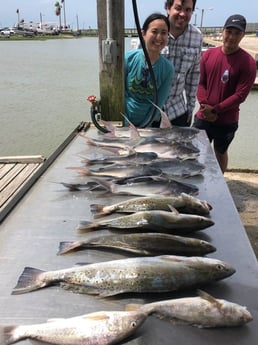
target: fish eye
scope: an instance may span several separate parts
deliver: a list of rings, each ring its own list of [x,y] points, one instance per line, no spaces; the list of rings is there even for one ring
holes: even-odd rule
[[[135,322],[134,320],[131,324],[131,327],[134,328],[137,326],[136,320]]]
[[[218,271],[219,270],[224,270],[224,269],[223,265],[219,264],[217,266]]]

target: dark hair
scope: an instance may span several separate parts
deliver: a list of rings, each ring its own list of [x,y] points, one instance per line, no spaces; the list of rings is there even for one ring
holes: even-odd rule
[[[165,9],[170,9],[171,7],[172,5],[173,7],[174,0],[169,0],[165,1]],[[192,0],[193,2],[193,11],[195,10],[196,2],[198,0]],[[185,0],[181,0],[182,2],[182,4],[184,4]]]
[[[149,25],[152,21],[157,20],[159,19],[164,21],[166,24],[168,28],[168,31],[170,31],[170,23],[167,17],[167,16],[164,15],[160,13],[154,13],[150,15],[149,15],[144,22],[142,28],[142,29],[145,33],[148,29]]]

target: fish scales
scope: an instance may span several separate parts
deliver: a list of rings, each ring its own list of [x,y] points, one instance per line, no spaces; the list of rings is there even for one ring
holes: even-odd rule
[[[142,255],[150,255],[148,256],[165,254],[180,255],[204,255],[215,251],[216,248],[206,241],[193,238],[161,233],[133,233],[129,234],[101,235],[93,238],[90,237],[80,241],[70,242],[60,242],[58,255],[65,254],[77,250],[82,249],[111,248],[126,252]]]
[[[209,203],[205,201],[189,195],[185,193],[182,193],[178,196],[165,197],[160,196],[152,197],[142,197],[132,198],[128,200],[118,203],[112,205],[92,204],[90,205],[91,209],[95,216],[99,216],[116,212],[121,213],[132,213],[140,211],[153,210],[157,210],[170,211],[172,207],[176,208],[178,212],[185,213],[204,215],[208,215],[212,207]]]
[[[120,183],[114,183],[114,182],[96,178],[93,179],[98,185],[104,188],[114,194],[128,195],[143,196],[155,196],[159,195],[168,196],[177,196],[183,193],[191,195],[197,195],[199,191],[198,187],[192,184],[179,182],[171,179],[168,180],[164,178],[158,176],[150,177],[143,176],[141,177],[132,179],[128,179]]]
[[[153,314],[163,319],[164,318],[176,323],[182,323],[201,328],[233,327],[237,327],[242,326],[254,319],[246,307],[223,299],[217,299],[203,291],[199,291],[199,296],[159,301],[140,305],[134,304],[126,306],[126,310],[140,310],[149,314]]]
[[[52,319],[45,323],[28,325],[8,326],[2,327],[0,330],[0,340],[2,345],[8,345],[27,339],[46,342],[57,345],[108,345],[115,344],[133,334],[145,321],[148,315],[139,311],[138,312],[114,311],[102,311],[65,319]]]
[[[211,226],[214,225],[213,220],[207,217],[203,216],[188,214],[183,214],[176,212],[171,212],[159,210],[152,210],[150,211],[142,211],[136,212],[132,214],[122,216],[110,219],[106,219],[96,220],[92,222],[90,221],[81,221],[77,228],[82,231],[90,231],[94,230],[107,228],[114,229],[139,229],[146,230],[144,229],[152,230],[160,232],[165,231],[174,231],[190,232],[195,231],[202,230]]]
[[[35,268],[26,267],[21,275],[15,288],[13,289],[12,294],[22,294],[55,284],[60,284],[63,286],[74,287],[76,292],[99,295],[103,297],[108,296],[112,296],[125,293],[157,293],[168,292],[202,285],[226,278],[234,273],[235,269],[229,264],[220,260],[203,257],[191,257],[167,255],[161,255],[163,256],[130,258],[97,263],[53,271],[42,271]]]

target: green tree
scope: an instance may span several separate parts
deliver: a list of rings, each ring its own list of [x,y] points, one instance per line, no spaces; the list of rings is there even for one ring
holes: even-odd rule
[[[57,1],[55,4],[55,13],[57,17],[58,15],[59,19],[59,31],[61,31],[62,24],[61,23],[61,8],[62,8],[59,2]]]

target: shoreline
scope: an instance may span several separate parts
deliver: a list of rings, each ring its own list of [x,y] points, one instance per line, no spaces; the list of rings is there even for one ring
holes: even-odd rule
[[[258,261],[258,174],[257,169],[254,173],[249,170],[245,171],[242,169],[230,169],[225,172],[224,177],[234,202],[240,218],[245,229],[251,245],[253,249],[255,255]]]

